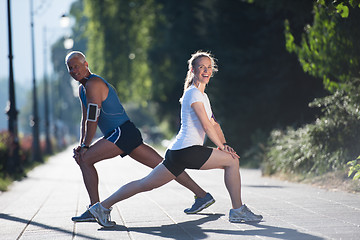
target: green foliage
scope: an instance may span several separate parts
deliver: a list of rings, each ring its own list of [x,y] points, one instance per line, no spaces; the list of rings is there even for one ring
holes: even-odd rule
[[[51,47],[51,59],[55,74],[48,78],[49,82],[50,95],[49,96],[52,119],[49,120],[54,134],[54,138],[56,143],[56,147],[60,150],[67,144],[71,143],[73,139],[69,142],[65,141],[65,135],[78,138],[79,130],[79,124],[81,115],[80,108],[80,103],[77,97],[78,91],[77,82],[70,77],[65,64],[65,57],[69,51],[76,50],[85,52],[87,47],[87,40],[85,35],[87,19],[83,13],[84,6],[82,0],[76,0],[72,5],[70,11],[70,16],[75,19],[75,23],[72,27],[72,37],[74,40],[74,44],[73,49],[69,50],[64,48],[64,38],[58,39]],[[43,108],[44,101],[40,101],[39,108],[40,119],[44,119],[43,115],[44,113]],[[43,97],[43,87],[41,84],[39,94]],[[44,100],[41,97],[40,100]],[[42,123],[41,126],[45,126]]]
[[[4,132],[0,132],[0,172],[5,172],[5,167],[6,161],[8,154],[8,150],[7,146],[9,135],[8,133],[3,131]]]
[[[360,120],[359,109],[360,99],[358,94],[359,88],[360,48],[358,42],[360,31],[358,24],[360,18],[359,1],[327,1],[323,0],[314,5],[314,20],[312,25],[306,26],[299,45],[295,42],[295,38],[290,29],[290,21],[285,21],[285,31],[286,47],[289,52],[295,52],[304,71],[315,77],[322,78],[324,86],[332,95],[323,98],[315,99],[309,106],[322,108],[323,116],[317,119],[315,123],[306,125],[298,129],[289,129],[284,132],[274,131],[271,136],[265,164],[265,172],[270,174],[279,171],[306,174],[321,174],[327,171],[338,169],[344,169],[348,160],[358,155],[360,142],[359,137]],[[356,160],[349,162],[351,166],[349,175],[359,171]]]
[[[358,7],[360,8],[360,0],[335,0],[337,1],[329,0],[317,0],[317,4],[326,7],[327,12],[331,15],[337,13],[338,15],[339,13],[341,17],[346,18],[349,16],[349,7],[355,8]]]
[[[353,174],[353,179],[355,180],[360,179],[360,156],[358,156],[357,159],[350,161],[347,163],[350,167],[349,170],[348,175],[350,178]]]
[[[296,52],[304,71],[316,77],[322,78],[325,88],[333,93],[336,89],[344,88],[351,79],[359,77],[360,59],[360,48],[358,41],[360,34],[360,29],[357,24],[360,18],[360,13],[359,9],[353,9],[352,13],[348,18],[344,19],[348,14],[348,8],[342,3],[335,7],[342,9],[340,14],[329,14],[328,9],[321,5],[314,5],[314,21],[312,25],[307,25],[305,28],[306,33],[303,34],[300,46],[295,44],[295,40],[290,31],[290,25],[289,21],[285,21],[285,27],[286,47],[289,52]]]
[[[13,173],[10,174],[6,168],[8,166],[6,166],[8,159],[9,147],[9,140],[10,134],[6,131],[1,131],[0,134],[0,191],[5,191],[10,184],[15,180],[18,180],[22,178],[25,174],[21,172],[25,164],[29,165],[29,163],[30,149],[28,149],[24,148],[24,138],[20,136],[20,144],[21,142],[19,153],[20,162],[20,166],[17,166],[17,170]],[[31,142],[29,146],[31,147]]]
[[[349,8],[345,5],[342,3],[341,3],[337,5],[336,8],[336,12],[340,14],[342,16],[340,17],[347,18],[349,14]]]
[[[157,7],[153,0],[138,0],[130,2],[126,0],[109,0],[105,1],[89,0],[85,0],[85,13],[89,19],[86,36],[88,37],[88,48],[87,55],[90,66],[94,72],[101,75],[115,86],[123,102],[131,100],[139,102],[146,105],[151,95],[152,83],[150,76],[150,69],[147,60],[147,56],[149,47],[152,42],[152,37],[150,34],[154,25],[155,13]]]
[[[353,159],[358,154],[360,143],[359,134],[360,136],[360,111],[359,107],[360,101],[359,87],[353,87],[348,93],[342,90],[338,90],[332,95],[319,99],[314,100],[310,105],[313,107],[321,107],[324,114],[321,118],[317,119],[315,123],[306,125],[297,129],[289,128],[284,131],[278,130],[272,131],[266,155],[266,160],[264,163],[264,173],[268,174],[272,174],[276,172],[319,175],[331,170],[343,169],[349,159]]]

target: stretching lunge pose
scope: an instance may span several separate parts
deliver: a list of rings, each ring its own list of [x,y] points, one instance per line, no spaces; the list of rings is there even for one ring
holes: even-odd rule
[[[102,160],[112,158],[119,155],[123,157],[127,155],[141,163],[152,168],[156,167],[163,159],[154,149],[144,143],[140,132],[130,120],[125,111],[113,87],[105,80],[99,76],[92,74],[90,70],[84,54],[75,50],[67,55],[65,61],[69,73],[74,79],[80,83],[79,88],[79,95],[82,109],[81,134],[79,146],[74,149],[74,157],[81,170],[83,178],[90,200],[90,206],[100,201],[99,197],[98,186],[99,181],[97,172],[94,164]],[[184,210],[188,214],[199,212],[216,201],[207,193],[201,188],[184,172],[176,178],[178,182],[192,191],[195,195],[195,202],[192,207]],[[73,217],[72,220],[76,222],[96,221],[87,209],[81,216]],[[92,145],[90,147],[98,125],[104,136]]]
[[[89,210],[96,218],[99,224],[105,227],[110,227],[116,224],[110,220],[110,214],[111,206],[138,193],[148,191],[161,186],[169,182],[183,173],[186,168],[203,170],[219,168],[224,170],[225,185],[230,195],[232,206],[229,213],[229,222],[261,221],[262,216],[254,214],[246,205],[243,205],[241,198],[241,183],[239,167],[239,157],[235,151],[230,146],[226,144],[225,138],[220,126],[216,121],[212,112],[210,102],[205,92],[205,88],[213,74],[217,70],[214,59],[208,52],[195,52],[188,61],[188,70],[184,88],[184,93],[180,100],[181,104],[181,127],[174,141],[168,148],[166,152],[164,161],[152,170],[150,174],[143,178],[126,184],[105,200],[92,206]],[[203,145],[205,134],[209,137],[212,142],[219,148],[216,149],[204,146]]]

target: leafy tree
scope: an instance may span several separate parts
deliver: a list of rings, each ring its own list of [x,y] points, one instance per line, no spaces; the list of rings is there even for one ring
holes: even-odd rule
[[[343,168],[347,160],[352,159],[358,154],[360,142],[358,138],[359,120],[358,108],[360,101],[359,94],[359,77],[360,49],[357,43],[360,31],[358,24],[360,17],[359,1],[317,1],[313,6],[314,18],[312,25],[306,25],[305,30],[301,38],[301,42],[297,44],[290,28],[291,22],[286,20],[285,25],[286,46],[288,51],[296,53],[304,71],[315,77],[323,79],[324,86],[331,94],[326,97],[317,99],[309,105],[322,108],[323,115],[314,122],[296,130],[291,129],[278,135],[277,131],[273,131],[267,154],[266,171],[271,172],[277,171],[311,173],[322,173],[326,171]],[[359,167],[355,159],[350,163],[352,167],[349,174],[358,171]]]
[[[105,1],[89,0],[85,0],[85,12],[89,19],[86,35],[88,39],[88,48],[87,55],[89,63],[93,71],[101,75],[116,87],[122,101],[134,100],[146,105],[150,97],[152,82],[150,76],[150,69],[147,61],[148,55],[148,49],[152,41],[150,33],[154,23],[155,13],[156,6],[152,0],[138,0],[129,2],[125,0],[109,0]]]
[[[344,88],[346,84],[360,77],[359,66],[360,68],[360,48],[358,41],[360,34],[360,30],[358,26],[360,15],[359,9],[354,9],[351,15],[345,14],[330,14],[327,8],[322,5],[314,4],[314,21],[312,25],[306,25],[306,34],[302,35],[302,40],[299,46],[294,43],[294,38],[290,31],[290,26],[288,21],[285,22],[286,30],[286,37],[287,41],[286,45],[289,52],[296,52],[304,71],[316,77],[322,78],[326,89],[332,92],[340,88]],[[336,7],[342,6],[348,8],[342,3]]]
[[[59,144],[65,132],[73,136],[77,136],[79,132],[80,112],[80,106],[79,101],[76,96],[77,92],[76,82],[71,78],[67,71],[66,66],[64,61],[67,54],[70,50],[66,50],[63,45],[65,38],[61,38],[52,45],[51,52],[51,58],[54,69],[54,73],[50,79],[51,98],[54,129],[56,137]],[[83,14],[83,10],[84,8],[82,0],[78,0],[73,3],[70,10],[70,16],[75,18],[75,24],[72,28],[72,37],[74,41],[73,49],[85,52],[87,44],[87,40],[84,34],[86,27],[87,18]],[[62,147],[62,143],[58,146]]]

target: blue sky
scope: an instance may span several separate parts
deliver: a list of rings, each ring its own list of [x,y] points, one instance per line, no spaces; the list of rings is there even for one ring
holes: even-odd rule
[[[50,62],[50,46],[60,37],[66,34],[70,29],[61,28],[60,23],[60,18],[62,14],[69,13],[71,4],[75,0],[33,0],[35,13],[34,17],[36,73],[36,79],[42,79],[44,74],[44,48],[47,47],[48,51],[48,57],[47,64],[49,75],[52,71],[52,66]],[[30,0],[11,0],[11,12],[12,36],[14,76],[15,82],[29,88],[32,86],[32,64],[30,14]],[[7,0],[0,0],[0,79],[9,79],[8,40],[8,25]],[[44,47],[44,35],[46,35],[48,44]],[[47,34],[44,34],[44,27],[47,27]]]

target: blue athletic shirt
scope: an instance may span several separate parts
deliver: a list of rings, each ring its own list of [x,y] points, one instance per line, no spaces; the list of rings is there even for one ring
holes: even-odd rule
[[[114,129],[120,126],[127,121],[130,120],[123,107],[119,99],[115,90],[106,80],[99,76],[92,73],[88,78],[89,79],[93,77],[98,77],[103,80],[106,85],[108,86],[109,90],[107,98],[102,102],[101,110],[98,122],[98,125],[102,133],[105,135],[112,131]],[[84,105],[87,110],[87,104],[85,91],[85,87],[81,85],[80,94],[80,100]]]

